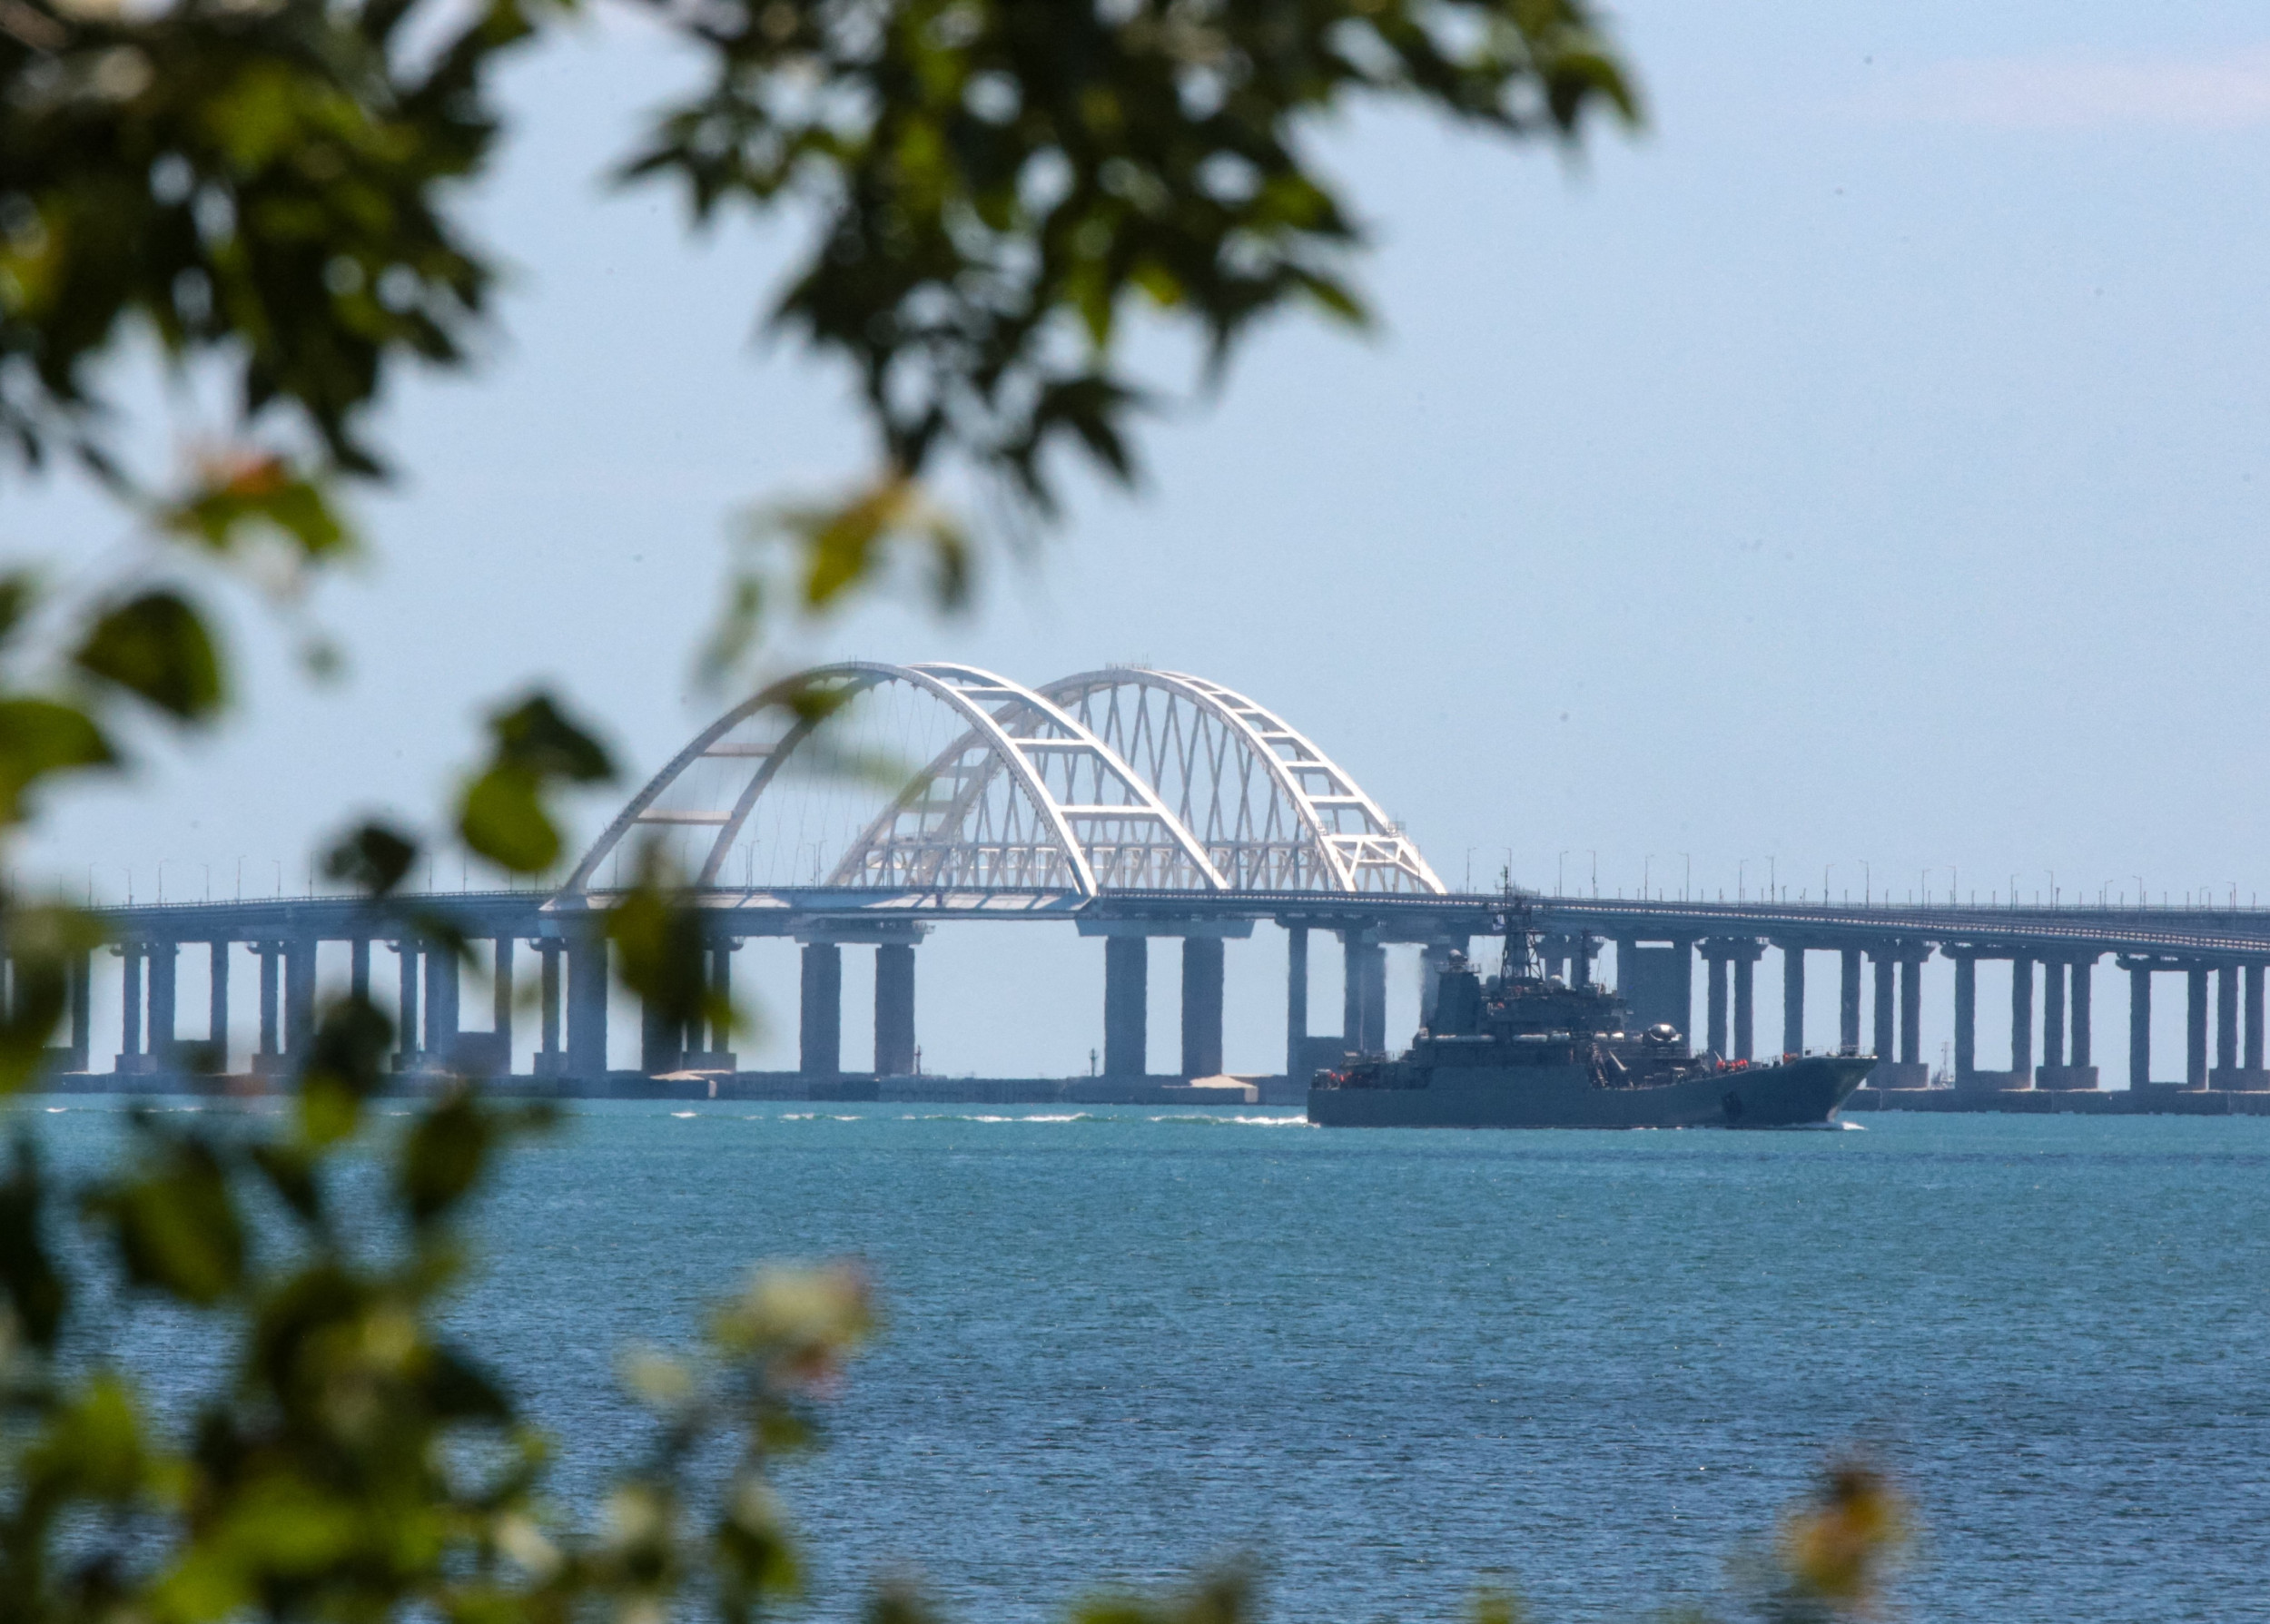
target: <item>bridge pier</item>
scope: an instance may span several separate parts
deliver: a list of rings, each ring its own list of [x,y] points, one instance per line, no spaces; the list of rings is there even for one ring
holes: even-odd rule
[[[1781,1053],[1802,1053],[1804,1047],[1805,950],[1801,943],[1783,941],[1776,944],[1782,953],[1782,1032]]]
[[[133,1073],[143,1069],[143,1007],[142,944],[129,941],[112,949],[122,965],[121,1048],[114,1068],[119,1073]]]
[[[1955,967],[1954,1038],[1952,1060],[1953,1084],[1958,1089],[1976,1087],[1976,979],[1977,955],[1970,951],[1959,950],[1949,953]]]
[[[565,1060],[561,1046],[562,1024],[562,987],[561,962],[567,945],[557,938],[538,938],[534,944],[539,958],[539,1018],[538,1048],[532,1063],[535,1076],[552,1078],[561,1075]]]
[[[1218,1076],[1222,1069],[1225,950],[1222,938],[1195,935],[1183,938],[1181,954],[1181,1076],[1186,1078]]]
[[[568,1017],[566,1075],[595,1085],[604,1079],[608,1071],[608,945],[596,920],[586,920],[568,946]]]
[[[1286,923],[1288,951],[1286,1076],[1295,1082],[1305,1080],[1311,1070],[1308,1051],[1308,928],[1306,924]]]
[[[799,1071],[808,1078],[833,1078],[841,1074],[841,1015],[842,975],[841,947],[831,941],[809,941],[802,949],[800,1021]]]
[[[1862,954],[1859,949],[1847,947],[1840,950],[1840,1012],[1839,1046],[1841,1054],[1856,1055],[1860,1052],[1860,994]]]
[[[1634,1026],[1641,1030],[1658,1023],[1668,1023],[1685,1035],[1693,1021],[1693,938],[1678,937],[1653,945],[1631,935],[1616,939],[1618,989],[1630,1009]]]
[[[1752,1058],[1754,1029],[1753,967],[1764,951],[1764,943],[1752,937],[1714,937],[1703,939],[1698,945],[1708,967],[1708,1048],[1722,1058]],[[1732,985],[1732,1030],[1728,1030],[1727,997],[1730,968]]]
[[[281,1036],[281,943],[264,940],[253,945],[258,962],[259,1013],[258,1039],[252,1068],[256,1075],[274,1075],[284,1068]],[[414,1044],[414,1037],[404,1040]]]
[[[874,985],[874,1072],[879,1076],[910,1076],[916,1071],[915,948],[912,942],[887,942],[877,944]]]
[[[1105,1035],[1103,1071],[1107,1077],[1140,1078],[1147,1074],[1147,997],[1149,940],[1141,935],[1114,935],[1105,939]]]
[[[2205,965],[2194,964],[2186,969],[2186,1088],[2199,1089],[2207,1087],[2207,1027],[2208,969]]]
[[[2127,965],[2130,979],[2129,1054],[2128,1086],[2134,1091],[2150,1087],[2151,1018],[2151,967],[2149,963],[2129,960]]]
[[[177,977],[180,944],[167,940],[147,943],[148,967],[148,1069],[153,1072],[168,1072],[176,1065],[177,1014]]]

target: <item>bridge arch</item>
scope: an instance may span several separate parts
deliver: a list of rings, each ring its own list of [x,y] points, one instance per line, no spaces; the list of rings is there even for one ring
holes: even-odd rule
[[[563,891],[584,894],[627,840],[640,832],[681,840],[678,864],[700,890],[731,886],[727,864],[764,799],[794,766],[826,764],[873,787],[884,764],[843,759],[824,738],[826,722],[870,696],[892,691],[929,700],[958,731],[911,773],[899,763],[894,787],[849,840],[814,861],[806,883],[832,888],[1061,891],[1090,898],[1107,889],[1222,891],[1226,881],[1143,779],[1110,747],[1050,700],[999,674],[960,664],[892,664],[853,661],[818,667],[773,684],[706,727],[635,794],[577,863]]]
[[[1446,891],[1418,850],[1347,772],[1286,721],[1239,693],[1190,674],[1116,665],[1059,679],[1038,690],[1128,762],[1190,832],[1233,890],[1442,895]]]

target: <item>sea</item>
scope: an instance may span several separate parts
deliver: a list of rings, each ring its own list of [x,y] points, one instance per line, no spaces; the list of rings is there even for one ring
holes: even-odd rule
[[[806,1617],[851,1619],[880,1578],[916,1576],[952,1620],[1041,1624],[1103,1588],[1170,1586],[1229,1560],[1258,1572],[1264,1619],[1456,1621],[1479,1585],[1515,1590],[1536,1620],[1643,1619],[1678,1606],[1732,1607],[1741,1563],[1831,1461],[1863,1454],[1891,1474],[1913,1505],[1919,1533],[1895,1589],[1899,1617],[1983,1621],[2270,1619],[2270,1119],[1876,1115],[1841,1132],[1542,1133],[1318,1129],[1285,1110],[590,1101],[516,1155],[473,1224],[479,1273],[450,1314],[457,1331],[508,1373],[558,1443],[560,1501],[581,1506],[647,1436],[616,1375],[627,1349],[683,1343],[759,1260],[859,1258],[875,1277],[888,1323],[829,1406],[825,1448],[785,1474],[812,1569]],[[121,1137],[118,1108],[76,1098],[32,1107],[67,1161],[100,1159]]]

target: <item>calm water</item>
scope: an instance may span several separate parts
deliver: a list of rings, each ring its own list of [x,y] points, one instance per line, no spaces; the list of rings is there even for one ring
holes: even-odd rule
[[[1883,1117],[1847,1133],[1516,1135],[1313,1130],[1286,1114],[954,1107],[600,1105],[526,1155],[482,1225],[497,1275],[464,1307],[556,1428],[600,1442],[566,1462],[573,1489],[630,1436],[609,1373],[623,1344],[676,1337],[758,1255],[862,1254],[884,1282],[893,1324],[840,1404],[831,1451],[794,1481],[831,1612],[878,1569],[918,1565],[963,1620],[1043,1619],[1090,1580],[1155,1579],[1238,1550],[1262,1560],[1276,1619],[1447,1619],[1479,1577],[1510,1577],[1548,1618],[1623,1617],[1711,1592],[1736,1540],[1766,1526],[1831,1448],[1859,1441],[1894,1466],[1921,1506],[1928,1541],[1904,1591],[1915,1617],[2000,1621],[2270,1618],[2262,1583],[2270,1538],[2270,1119]],[[83,1149],[114,1132],[109,1112],[82,1107],[43,1121]]]

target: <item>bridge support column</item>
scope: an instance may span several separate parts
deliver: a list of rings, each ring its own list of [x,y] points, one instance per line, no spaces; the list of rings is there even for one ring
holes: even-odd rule
[[[2263,965],[2256,964],[2245,967],[2245,1068],[2255,1071],[2263,1070],[2265,1064],[2265,980]]]
[[[1148,990],[1149,940],[1142,936],[1111,936],[1105,938],[1105,1076],[1141,1078],[1147,1074]]]
[[[686,1024],[667,1016],[661,1007],[651,999],[641,999],[640,1071],[650,1078],[676,1071],[685,1066],[687,1035]],[[805,961],[805,993],[804,1016],[807,1030],[810,1019],[810,963],[808,957]]]
[[[2076,1069],[2092,1066],[2092,1008],[2094,960],[2092,956],[2075,960],[2071,967],[2072,984],[2069,1009],[2070,1031],[2069,1063]]]
[[[493,940],[492,980],[492,1022],[497,1051],[494,1061],[498,1076],[511,1076],[514,1047],[515,1003],[516,938],[501,934]]]
[[[1222,1064],[1225,950],[1222,938],[1193,935],[1183,938],[1181,956],[1181,1075],[1187,1078],[1219,1075]]]
[[[1902,959],[1900,966],[1900,1038],[1902,1065],[1922,1067],[1928,1082],[1928,1064],[1922,1057],[1920,1033],[1921,979],[1925,956],[1918,955]]]
[[[224,939],[217,939],[209,943],[209,1001],[206,1046],[211,1071],[226,1075],[230,1070],[231,965],[230,942]]]
[[[580,932],[568,948],[568,987],[567,1075],[596,1084],[605,1079],[609,1068],[608,1001],[609,985],[608,944],[594,922]]]
[[[1308,1078],[1310,1068],[1308,1051],[1308,926],[1297,924],[1286,926],[1288,950],[1286,1072],[1288,1080],[1300,1081]]]
[[[2068,966],[2061,960],[2045,960],[2044,1001],[2042,1026],[2042,1066],[2045,1069],[2062,1070],[2065,1065],[2064,1048],[2067,1031],[2067,1006]]]
[[[150,943],[148,979],[149,1017],[148,1048],[153,1071],[170,1071],[177,1065],[177,979],[179,944],[171,940]]]
[[[874,987],[874,1070],[878,1076],[906,1076],[914,1074],[916,1044],[915,949],[912,943],[881,943],[876,948]]]
[[[293,938],[284,945],[282,965],[284,982],[284,1053],[294,1065],[304,1063],[312,1048],[316,1024],[317,941],[312,937]],[[455,1000],[452,985],[451,1011],[454,1017]],[[448,960],[454,973],[454,958]]]
[[[2011,1072],[2008,1085],[2015,1089],[2032,1086],[2033,1059],[2034,960],[2020,956],[2012,960],[2011,1028]]]
[[[1723,953],[1706,950],[1707,1046],[1709,1052],[1722,1058],[1728,1054],[1728,969],[1730,960]]]
[[[1879,1063],[1897,1061],[1897,1039],[1894,1013],[1897,980],[1896,957],[1893,949],[1871,950],[1873,1022],[1872,1048]]]
[[[425,975],[425,1026],[423,1048],[430,1063],[437,1067],[450,1065],[459,1029],[459,966],[455,953],[439,943],[428,944],[423,954]]]
[[[566,944],[557,939],[538,939],[535,945],[540,958],[538,1049],[534,1061],[535,1075],[541,1077],[558,1077],[562,1069],[561,1034],[562,998],[561,962]]]
[[[2192,966],[2186,972],[2186,1087],[2203,1089],[2207,1084],[2207,1019],[2208,971],[2206,966]]]
[[[814,941],[802,947],[799,1070],[808,1077],[833,1077],[841,1074],[841,1020],[842,951],[836,943]]]
[[[1588,932],[1581,932],[1571,942],[1569,985],[1577,989],[1589,988],[1594,982],[1594,960],[1599,945]]]
[[[122,962],[121,1048],[114,1069],[124,1074],[141,1069],[143,1007],[143,944],[129,941],[115,950]]]
[[[1783,956],[1783,1000],[1781,1049],[1783,1053],[1802,1053],[1804,1046],[1805,950],[1801,944],[1785,942],[1780,944]]]
[[[2215,1065],[2225,1071],[2235,1071],[2239,1067],[2239,967],[2234,963],[2218,967],[2216,980],[2216,1041]]]
[[[2147,964],[2132,963],[2127,967],[2130,979],[2129,1059],[2128,1082],[2130,1089],[2140,1089],[2148,1086],[2151,1047],[2151,968]]]
[[[284,1060],[281,1038],[281,993],[282,944],[272,940],[257,943],[259,987],[259,1036],[254,1065],[255,1073],[272,1074],[281,1070]]]
[[[370,940],[357,936],[350,943],[350,996],[356,1000],[367,1003],[370,999]]]
[[[1955,1003],[1953,1056],[1953,1083],[1958,1088],[1971,1088],[1976,1071],[1976,1011],[1977,999],[1976,956],[1965,951],[1955,957]]]
[[[1859,1054],[1860,1039],[1860,989],[1862,956],[1859,949],[1847,948],[1841,950],[1840,1013],[1839,1042],[1841,1053]]]
[[[398,957],[399,979],[397,1033],[397,1069],[405,1073],[418,1068],[420,1052],[420,988],[422,977],[419,945],[414,938],[406,937],[394,944]],[[266,959],[262,960],[262,1053],[268,1052],[271,1018],[267,984]]]
[[[1737,1058],[1747,1059],[1752,1058],[1754,1040],[1753,957],[1739,957],[1734,963],[1733,1015],[1733,1038]]]
[[[1362,1038],[1364,1053],[1384,1053],[1387,1044],[1385,1017],[1387,953],[1384,945],[1367,941],[1361,950],[1360,960],[1362,970]]]

